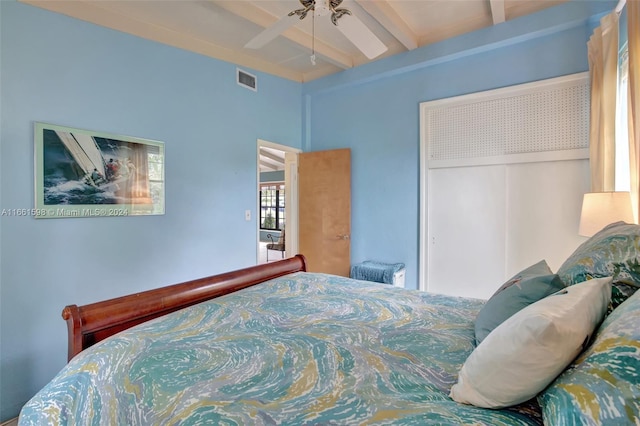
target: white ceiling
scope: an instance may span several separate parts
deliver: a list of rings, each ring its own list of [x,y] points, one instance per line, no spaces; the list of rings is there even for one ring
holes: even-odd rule
[[[260,172],[280,171],[284,170],[285,158],[285,153],[279,150],[267,147],[261,146],[259,150],[260,161],[259,159]]]
[[[293,10],[302,8],[299,0],[25,0],[20,1],[114,29],[296,81],[305,82],[370,62],[330,21],[329,16],[316,16],[315,21],[315,37],[312,37],[312,15],[300,21],[260,49],[245,49],[245,44]],[[568,0],[344,0],[340,7],[349,9],[360,20],[388,47],[387,51],[373,60],[379,59],[437,42],[441,40],[500,23],[562,3]],[[317,57],[315,66],[309,59],[313,48]]]

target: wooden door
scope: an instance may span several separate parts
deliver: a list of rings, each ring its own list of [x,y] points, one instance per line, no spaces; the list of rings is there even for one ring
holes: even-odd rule
[[[327,273],[344,276],[350,276],[351,196],[350,149],[334,150],[303,153],[299,154],[298,163],[299,241],[299,250],[306,258],[308,271]]]

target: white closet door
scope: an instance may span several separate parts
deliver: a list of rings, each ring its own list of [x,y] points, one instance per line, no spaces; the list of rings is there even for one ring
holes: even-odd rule
[[[588,72],[482,92],[425,102],[420,104],[421,132],[420,289],[458,296],[489,298],[509,277],[544,258],[554,271],[584,239],[577,235],[582,195],[589,190],[588,156],[589,90]]]
[[[509,278],[525,268],[545,259],[554,272],[584,239],[577,232],[583,193],[588,191],[589,173],[588,160],[557,161],[470,167],[460,167],[430,170],[428,176],[428,264],[427,291],[457,296],[475,297],[487,299]]]
[[[589,160],[561,161],[528,163],[508,165],[506,176],[507,219],[506,234],[506,279],[544,258],[554,272],[584,239],[577,234],[583,194],[589,191]]]
[[[505,224],[506,218],[505,199],[506,189],[506,165],[435,169],[428,171],[428,284],[427,291],[449,295],[485,298],[490,297],[502,281],[505,273]]]

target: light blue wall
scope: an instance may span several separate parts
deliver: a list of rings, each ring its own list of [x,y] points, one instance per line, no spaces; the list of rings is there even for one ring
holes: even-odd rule
[[[39,121],[164,141],[166,152],[166,214],[162,216],[42,220],[25,217],[0,217],[1,249],[0,298],[1,321],[0,420],[17,415],[19,407],[66,364],[66,326],[60,315],[65,303],[82,304],[256,264],[257,138],[300,148],[301,120],[300,112],[301,84],[248,70],[259,77],[259,92],[253,92],[236,85],[236,66],[14,2],[1,1],[0,5],[1,59],[0,208],[31,208],[33,204],[33,123]],[[252,210],[253,221],[244,221],[244,210]]]
[[[427,101],[564,75],[588,70],[586,43],[592,27],[592,15],[613,9],[615,2],[592,2],[576,1],[535,14],[376,62],[305,84],[303,91],[304,123],[303,146],[306,151],[350,147],[352,152],[352,263],[369,259],[390,262],[405,262],[407,269],[405,287],[418,288],[419,197],[419,103]]]

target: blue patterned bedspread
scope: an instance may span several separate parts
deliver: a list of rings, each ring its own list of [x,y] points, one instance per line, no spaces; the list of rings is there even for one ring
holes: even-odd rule
[[[241,425],[429,425],[521,425],[542,424],[538,408],[532,403],[506,410],[488,410],[456,403],[447,396],[461,366],[474,347],[473,321],[483,302],[475,299],[455,298],[322,274],[296,273],[179,311],[124,331],[80,353],[45,387],[24,406],[19,419],[19,425],[70,424],[114,425],[183,425],[206,424]]]

